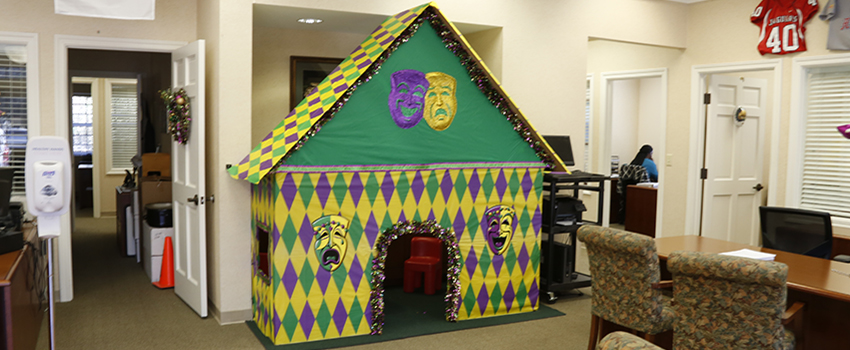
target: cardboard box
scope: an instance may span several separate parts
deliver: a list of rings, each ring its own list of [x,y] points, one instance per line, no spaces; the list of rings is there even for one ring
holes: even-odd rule
[[[140,186],[140,197],[142,214],[144,217],[144,209],[147,204],[153,203],[172,202],[172,185],[170,177],[151,176],[141,177]]]

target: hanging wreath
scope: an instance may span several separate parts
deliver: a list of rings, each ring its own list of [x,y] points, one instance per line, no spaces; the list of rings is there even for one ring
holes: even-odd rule
[[[160,92],[161,96],[165,103],[168,115],[168,132],[173,136],[173,140],[181,144],[188,142],[191,120],[189,98],[184,89],[180,88],[177,92],[173,92],[170,88]]]

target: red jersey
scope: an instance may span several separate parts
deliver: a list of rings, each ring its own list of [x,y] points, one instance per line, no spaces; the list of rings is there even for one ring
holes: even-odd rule
[[[751,15],[751,22],[761,27],[758,49],[762,55],[769,53],[776,54],[783,54],[806,51],[804,23],[810,20],[818,10],[818,0],[762,0]]]

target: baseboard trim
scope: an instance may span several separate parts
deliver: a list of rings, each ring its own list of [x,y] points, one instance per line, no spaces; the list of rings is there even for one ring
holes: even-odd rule
[[[209,303],[209,311],[212,316],[217,320],[220,325],[227,325],[241,323],[253,319],[253,313],[251,309],[241,310],[229,311],[222,313],[213,303]]]

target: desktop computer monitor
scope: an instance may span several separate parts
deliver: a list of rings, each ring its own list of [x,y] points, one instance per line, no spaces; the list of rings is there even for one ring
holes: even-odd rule
[[[543,136],[546,141],[566,166],[574,166],[575,164],[571,147],[570,136],[551,135],[547,136]]]

